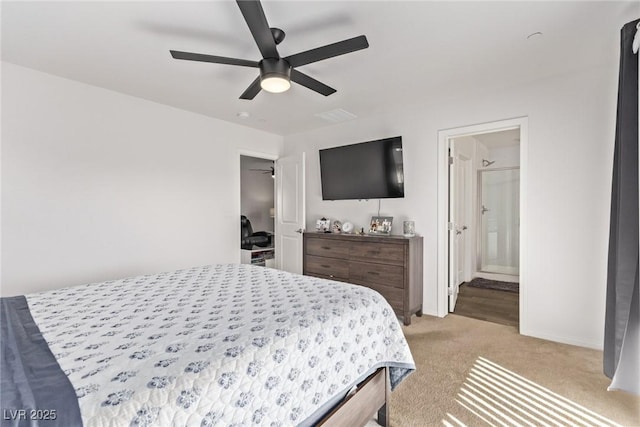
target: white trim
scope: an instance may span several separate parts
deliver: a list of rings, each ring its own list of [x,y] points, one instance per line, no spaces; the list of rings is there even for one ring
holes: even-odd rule
[[[519,296],[520,324],[520,333],[528,335],[527,281],[528,273],[527,254],[528,243],[527,236],[527,188],[528,166],[528,116],[509,119],[443,130],[438,131],[438,158],[437,237],[437,317],[443,317],[448,314],[447,295],[447,267],[448,247],[447,214],[449,201],[448,190],[448,152],[449,140],[453,138],[520,128],[520,264],[520,292]]]
[[[565,344],[572,345],[580,347],[589,348],[602,351],[603,349],[603,342],[599,341],[586,341],[568,336],[542,333],[528,334],[524,334],[521,330],[520,332],[521,334],[530,336],[532,337]]]

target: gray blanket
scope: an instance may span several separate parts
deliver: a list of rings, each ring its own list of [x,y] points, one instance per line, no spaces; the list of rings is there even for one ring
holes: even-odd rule
[[[1,351],[0,356],[0,376],[2,427],[32,426],[55,427],[74,427],[83,425],[75,391],[73,387],[55,359],[32,317],[25,296],[0,298]]]

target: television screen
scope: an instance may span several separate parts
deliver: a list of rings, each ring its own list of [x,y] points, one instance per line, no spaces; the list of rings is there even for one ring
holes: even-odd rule
[[[402,137],[396,137],[319,150],[322,193],[323,200],[371,199],[392,198],[404,198],[404,186]]]

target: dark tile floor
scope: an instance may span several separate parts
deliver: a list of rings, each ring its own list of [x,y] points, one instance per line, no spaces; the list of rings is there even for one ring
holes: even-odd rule
[[[454,312],[454,314],[511,326],[518,328],[519,324],[519,293],[470,287],[463,284],[460,286],[460,290]]]

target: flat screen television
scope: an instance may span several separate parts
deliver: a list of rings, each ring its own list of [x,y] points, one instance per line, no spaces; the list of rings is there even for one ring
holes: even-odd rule
[[[404,197],[404,182],[402,136],[389,138],[319,150],[322,194],[322,200],[376,199]]]

